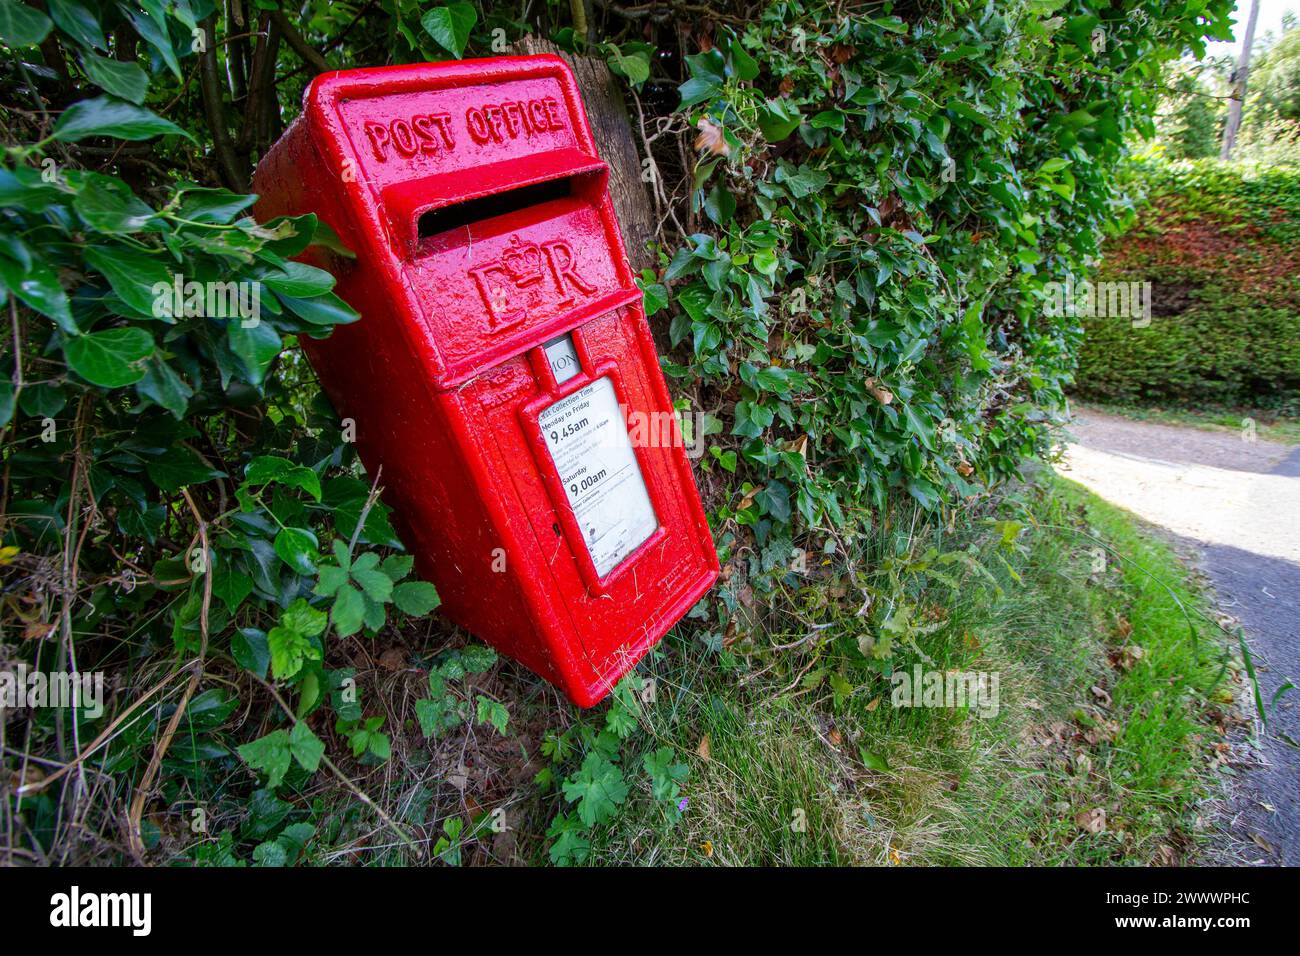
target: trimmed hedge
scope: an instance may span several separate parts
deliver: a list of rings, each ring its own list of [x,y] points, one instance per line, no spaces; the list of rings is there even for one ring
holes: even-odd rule
[[[1151,164],[1140,170],[1149,185],[1149,204],[1134,231],[1109,243],[1099,280],[1152,282],[1152,322],[1136,329],[1127,319],[1087,318],[1075,393],[1084,399],[1125,404],[1157,403],[1193,407],[1250,407],[1282,409],[1300,404],[1300,190],[1300,170],[1282,168],[1255,175],[1251,170],[1211,160],[1171,165]]]

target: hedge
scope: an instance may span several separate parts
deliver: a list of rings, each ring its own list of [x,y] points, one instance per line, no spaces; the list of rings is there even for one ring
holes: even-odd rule
[[[1192,163],[1149,163],[1137,168],[1136,176],[1149,189],[1149,203],[1133,231],[1109,243],[1098,281],[1151,282],[1152,320],[1149,326],[1136,328],[1127,320],[1111,318],[1087,318],[1075,394],[1093,401],[1195,407],[1252,407],[1281,410],[1296,408],[1300,396],[1300,168],[1295,166],[1265,170],[1205,160]]]

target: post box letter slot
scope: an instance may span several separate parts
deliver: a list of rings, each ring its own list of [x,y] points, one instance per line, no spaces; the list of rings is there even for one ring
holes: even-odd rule
[[[612,380],[606,375],[543,410],[537,419],[581,536],[599,578],[603,578],[656,531],[659,524],[619,406]]]
[[[424,240],[484,220],[517,212],[555,200],[570,197],[573,193],[573,180],[566,177],[538,183],[429,210],[419,216],[417,230],[418,240]]]

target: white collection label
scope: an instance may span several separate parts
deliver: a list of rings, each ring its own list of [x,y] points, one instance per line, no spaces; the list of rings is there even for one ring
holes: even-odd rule
[[[605,376],[543,411],[538,418],[543,437],[553,459],[598,576],[603,578],[625,557],[654,533],[658,524],[641,471],[630,442],[611,380]]]

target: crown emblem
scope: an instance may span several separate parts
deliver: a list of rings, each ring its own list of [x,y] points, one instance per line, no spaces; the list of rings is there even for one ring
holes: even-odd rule
[[[543,280],[544,276],[540,249],[534,242],[521,243],[518,236],[512,236],[510,246],[502,256],[502,264],[507,275],[517,287],[525,287]]]

